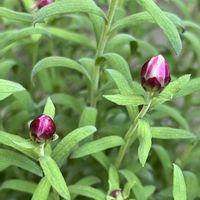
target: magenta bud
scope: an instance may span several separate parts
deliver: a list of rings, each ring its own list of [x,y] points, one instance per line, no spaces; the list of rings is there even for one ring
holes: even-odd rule
[[[144,64],[141,71],[141,83],[144,89],[150,91],[156,91],[160,92],[170,81],[171,80],[170,75],[170,71],[168,63],[167,63],[162,55],[158,55],[153,57]]]
[[[31,135],[35,141],[40,142],[42,142],[53,138],[53,136],[56,130],[56,126],[54,122],[51,117],[48,116],[43,114],[39,116],[32,121],[30,125]]]
[[[121,196],[121,190],[115,190],[111,192],[110,195],[111,197],[115,198],[119,197],[120,194]]]
[[[39,9],[43,7],[48,5],[49,4],[53,3],[55,1],[53,0],[37,0],[37,6]]]

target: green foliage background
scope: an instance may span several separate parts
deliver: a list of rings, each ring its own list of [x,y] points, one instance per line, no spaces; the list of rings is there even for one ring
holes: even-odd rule
[[[58,199],[112,199],[109,194],[116,189],[120,189],[124,193],[117,199],[158,200],[172,199],[179,200],[195,200],[200,199],[199,185],[200,174],[199,170],[200,166],[199,158],[200,154],[199,140],[200,122],[199,98],[200,82],[199,71],[200,59],[200,40],[199,36],[200,28],[200,2],[196,0],[185,1],[179,0],[150,1],[140,0],[136,1],[130,0],[58,0],[53,4],[45,7],[38,11],[32,10],[35,3],[31,0],[1,0],[0,5],[0,136],[0,199],[10,200],[15,199],[49,200]],[[130,140],[130,146],[120,166],[114,165],[119,157],[119,146],[123,146],[126,141],[125,134],[147,100],[147,94],[140,85],[140,71],[142,66],[148,59],[157,54],[162,54],[170,65],[173,82],[158,96],[154,99],[150,109],[143,119],[139,120],[137,138]],[[43,112],[55,119],[59,139],[46,146],[44,159],[38,157],[38,145],[29,140],[29,122]]]

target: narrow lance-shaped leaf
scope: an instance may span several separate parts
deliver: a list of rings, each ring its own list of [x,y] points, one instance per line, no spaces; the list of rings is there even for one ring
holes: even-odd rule
[[[2,100],[15,93],[18,92],[25,90],[25,88],[21,85],[18,83],[17,83],[10,81],[2,79],[0,79],[0,100]]]
[[[77,185],[70,185],[69,188],[70,193],[82,196],[87,197],[91,199],[97,200],[101,200],[105,199],[105,194],[101,191],[90,186],[88,186],[76,184]],[[85,199],[87,199],[86,197]]]
[[[97,6],[93,0],[72,0],[68,1],[64,0],[59,0],[61,1],[57,1],[42,8],[35,14],[33,23],[35,24],[36,23],[42,21],[46,18],[54,16],[59,14],[70,13],[75,13],[79,12],[80,13],[84,13],[89,14],[87,13],[94,14],[95,14],[104,18],[105,18],[103,11]]]
[[[107,149],[109,149],[118,146],[122,145],[124,142],[124,141],[121,137],[117,136],[108,136],[91,142],[89,142],[81,146],[76,150],[73,153],[71,157],[73,158],[77,158],[81,157],[95,153],[103,151]]]
[[[10,150],[4,149],[0,149],[0,163],[2,162],[5,164],[3,165],[12,166],[16,166],[20,168],[30,172],[39,176],[42,176],[42,171],[40,167],[33,161],[25,156],[21,155],[21,154]]]
[[[198,35],[195,34],[189,31],[186,31],[183,35],[184,38],[189,41],[193,50],[196,54],[198,61],[199,63],[200,61],[200,54],[199,50],[200,42]]]
[[[144,120],[139,120],[138,123],[138,127],[137,129],[139,141],[140,142],[138,150],[138,154],[140,162],[142,164],[143,168],[145,164],[149,154],[149,150],[150,152],[152,142],[151,141],[151,132],[149,124]]]
[[[38,199],[47,200],[48,198],[48,197],[51,186],[49,182],[46,177],[43,177],[40,181],[35,189],[31,200],[40,200]]]
[[[162,165],[164,176],[165,174],[165,178],[168,184],[169,183],[170,185],[171,179],[171,175],[170,177],[172,170],[172,162],[168,153],[166,149],[160,145],[153,145],[152,148],[156,153]]]
[[[156,23],[156,22],[152,16],[147,12],[145,11],[146,12],[142,12],[136,13],[134,14],[123,18],[115,22],[112,27],[111,31],[112,31],[128,27],[138,26],[142,24],[143,23]],[[185,28],[184,26],[184,22],[177,16],[173,14],[168,12],[164,12],[164,13],[175,25],[179,26],[183,29]]]
[[[86,107],[83,111],[81,115],[79,123],[79,127],[88,126],[86,125],[91,125],[95,126],[96,122],[97,113],[97,109],[92,107]]]
[[[182,125],[182,128],[189,130],[189,126],[187,121],[186,120],[181,114],[178,110],[179,109],[174,108],[170,106],[164,105],[165,104],[157,106],[156,105],[155,110],[156,110],[160,113],[163,113],[168,116],[175,120],[176,122],[180,124],[181,127]]]
[[[186,86],[186,85],[190,79],[190,75],[184,75],[182,76],[174,81],[173,81],[167,85],[163,91],[157,96],[159,97],[156,97],[153,99],[152,106],[153,107],[160,104],[165,103],[163,102],[168,101],[172,99],[174,95],[175,97],[179,91]]]
[[[79,99],[76,97],[72,96],[62,93],[56,93],[50,96],[50,97],[54,104],[61,105],[62,105],[63,108],[71,108],[76,112],[81,113],[82,109],[83,111],[84,106],[84,102],[80,99]]]
[[[65,181],[59,168],[54,160],[49,156],[43,156],[45,157],[41,157],[39,160],[41,166],[47,179],[52,186],[58,193],[60,196],[67,200],[71,199],[70,198],[70,195]]]
[[[0,62],[0,78],[4,78],[6,76],[10,70],[10,69],[16,65],[16,62],[13,60],[4,60],[6,61]]]
[[[123,75],[131,87],[132,85],[132,78],[130,70],[130,68],[127,62],[123,57],[118,54],[114,53],[106,53],[104,54],[100,57],[98,59],[100,62],[104,60],[101,59],[105,59],[106,65],[107,63],[108,68],[111,68],[118,71],[119,72]]]
[[[50,37],[50,35],[48,31],[43,28],[38,28],[29,27],[25,28],[15,31],[13,29],[12,33],[9,34],[5,36],[3,40],[1,41],[0,46],[1,49],[5,47],[10,45],[15,42],[19,42],[18,41],[31,36],[31,35],[38,34],[44,35],[48,37]]]
[[[199,182],[198,175],[192,172],[188,171],[184,171],[183,173],[186,186],[187,190],[187,199],[194,199],[198,197],[199,191],[199,185],[200,187]]]
[[[80,45],[83,45],[88,47],[94,50],[95,49],[95,45],[90,39],[85,36],[81,34],[69,31],[64,30],[64,29],[53,27],[46,27],[46,28],[52,35],[65,40],[70,41],[71,41]]]
[[[37,144],[36,144],[29,140],[23,138],[17,135],[11,134],[6,132],[0,131],[0,143],[4,145],[6,145],[15,149],[21,152],[22,153],[27,155],[32,158],[37,159],[37,154],[34,150],[37,148]]]
[[[129,85],[127,81],[123,75],[119,72],[116,70],[110,69],[108,70],[107,70],[117,86],[117,87],[122,95],[132,95],[133,93],[132,89]],[[137,115],[138,111],[137,108],[136,108],[132,106],[127,106],[127,109],[131,118]]]
[[[52,57],[48,57],[41,60],[34,66],[32,71],[31,74],[31,80],[33,80],[33,77],[39,72],[44,69],[55,67],[62,67],[75,70],[85,75],[89,80],[91,79],[89,74],[88,73],[84,68],[84,67],[75,61],[71,59],[63,57],[55,56],[50,56]]]
[[[175,95],[178,97],[189,95],[198,91],[200,91],[200,86],[199,88],[200,82],[200,78],[196,78],[192,79],[188,82],[187,82],[186,86],[185,84],[183,88],[181,88],[181,90]]]
[[[32,182],[26,180],[16,179],[10,179],[12,180],[7,180],[4,182],[3,183],[0,188],[0,190],[7,189],[9,189],[19,191],[26,193],[28,193],[32,194],[34,191],[36,187],[36,184]]]
[[[49,116],[53,119],[55,115],[55,107],[50,97],[47,99],[46,105],[45,103],[45,107],[43,113],[44,114]]]
[[[152,138],[163,139],[194,139],[195,137],[195,135],[189,131],[181,129],[172,128],[164,127],[151,127]]]
[[[174,169],[173,178],[173,194],[174,200],[186,200],[187,198],[186,191],[186,187],[184,177],[182,172],[180,168],[175,164],[173,164]]]
[[[178,32],[174,24],[156,4],[153,0],[147,0],[149,1],[143,0],[138,0],[147,11],[153,18],[155,21],[160,27],[166,35],[168,38],[174,50],[179,55],[182,49],[182,45],[180,37]]]
[[[136,106],[145,104],[145,101],[143,97],[138,95],[128,95],[130,96],[126,95],[127,96],[123,95],[118,95],[118,94],[116,95],[104,95],[104,97],[110,101],[115,103],[119,105],[127,106],[128,105]]]
[[[27,22],[31,23],[29,22],[32,22],[33,16],[30,14],[21,12],[17,12],[4,7],[0,7],[0,17],[2,17],[13,20],[18,21]]]
[[[104,152],[97,152],[99,153],[92,154],[92,157],[98,161],[106,171],[109,169],[110,164],[111,164],[109,159],[105,154]]]
[[[109,194],[113,191],[115,190],[119,190],[120,189],[119,178],[118,172],[116,168],[114,167],[116,166],[111,165],[109,169],[108,179],[109,187]]]
[[[122,170],[120,170],[120,172],[130,184],[133,184],[132,190],[134,194],[137,199],[146,200],[144,192],[144,188],[137,176],[131,171],[126,169]]]
[[[89,136],[93,134],[96,130],[97,129],[93,126],[87,126],[79,128],[71,132],[62,139],[54,149],[52,153],[52,156],[56,162],[57,162],[59,166],[61,166],[66,158],[67,158],[69,154],[78,143]]]

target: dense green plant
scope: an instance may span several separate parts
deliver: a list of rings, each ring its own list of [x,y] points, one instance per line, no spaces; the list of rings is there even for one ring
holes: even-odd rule
[[[122,200],[128,199],[145,200],[150,199],[155,200],[160,199],[191,200],[200,199],[199,185],[200,171],[200,164],[199,160],[200,148],[198,144],[200,127],[199,100],[200,80],[199,76],[200,54],[200,40],[198,36],[200,29],[199,1],[195,0],[188,1],[176,0],[157,1],[149,0],[58,0],[37,10],[36,2],[32,0],[1,0],[0,5],[0,115],[0,199],[30,199],[35,200],[82,199],[109,200],[113,199]],[[140,82],[140,72],[143,65],[148,59],[159,54],[163,55],[170,68],[172,81],[161,91],[152,93],[144,90]],[[58,138],[37,142],[30,138],[30,122],[41,114],[47,115],[55,121]],[[32,136],[38,134],[32,131]]]

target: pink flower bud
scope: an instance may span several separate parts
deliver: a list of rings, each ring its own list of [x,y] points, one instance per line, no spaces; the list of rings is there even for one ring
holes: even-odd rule
[[[45,6],[54,2],[54,0],[37,0],[37,5],[38,9],[39,9]]]
[[[145,90],[156,91],[160,92],[170,81],[171,80],[170,75],[170,71],[169,67],[167,63],[162,55],[158,55],[153,57],[144,64],[141,71],[141,81],[142,85]]]
[[[114,198],[117,198],[120,194],[121,196],[121,191],[119,190],[115,190],[111,192],[110,195],[111,196]]]
[[[56,126],[54,122],[49,116],[45,115],[40,115],[31,122],[30,126],[31,134],[32,136],[35,141],[40,142],[50,139],[52,139],[54,134],[56,130]]]

